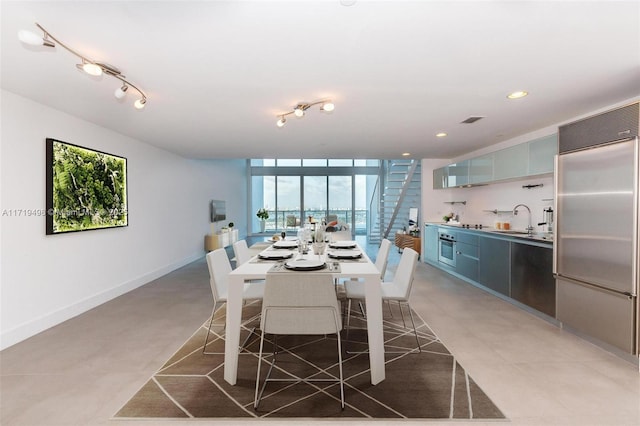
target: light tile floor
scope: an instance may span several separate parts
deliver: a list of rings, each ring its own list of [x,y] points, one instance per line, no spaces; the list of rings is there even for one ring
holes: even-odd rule
[[[115,421],[110,418],[204,321],[211,312],[211,298],[205,261],[200,260],[101,306],[5,350],[0,353],[0,425],[133,425],[141,421]],[[640,425],[640,374],[635,366],[510,304],[421,262],[417,269],[411,305],[428,323],[474,379],[508,417],[508,421],[490,422],[455,422],[455,424],[574,425]],[[316,421],[315,424],[348,425],[366,424],[360,421]],[[388,277],[392,276],[400,255],[392,249]],[[197,424],[236,425],[245,421],[197,421]],[[162,425],[185,425],[189,421],[161,421]],[[293,425],[310,423],[306,420],[286,422]],[[398,422],[376,421],[375,425],[394,424]],[[429,420],[428,424],[443,424],[447,422]],[[405,421],[409,424],[421,424],[425,421]]]

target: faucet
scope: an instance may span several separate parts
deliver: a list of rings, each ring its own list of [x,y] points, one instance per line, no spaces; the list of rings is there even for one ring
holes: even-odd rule
[[[516,215],[518,214],[518,209],[519,207],[523,207],[527,209],[528,213],[528,225],[526,229],[529,236],[533,235],[533,229],[531,221],[531,211],[529,207],[524,204],[517,204],[513,209],[513,214]]]

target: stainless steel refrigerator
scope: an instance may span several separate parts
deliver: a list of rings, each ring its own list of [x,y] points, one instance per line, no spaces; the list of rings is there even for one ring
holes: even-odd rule
[[[638,279],[638,209],[639,161],[638,124],[640,120],[639,104],[635,103],[609,112],[559,127],[559,153],[556,160],[556,209],[554,263],[557,287],[557,318],[564,325],[602,343],[607,347],[631,355],[637,361],[639,336]]]

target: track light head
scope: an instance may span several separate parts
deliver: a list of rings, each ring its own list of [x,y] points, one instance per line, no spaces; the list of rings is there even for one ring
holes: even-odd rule
[[[305,115],[305,111],[303,105],[298,105],[294,110],[294,115],[299,118],[303,117]]]
[[[283,117],[285,116],[281,116],[281,117],[276,123],[279,128],[283,127],[285,125],[286,121],[287,120]]]
[[[139,99],[134,102],[134,107],[137,109],[143,109],[145,106],[146,102],[146,98],[141,98],[143,99]]]
[[[124,84],[123,85],[115,90],[114,95],[117,99],[121,99],[125,97],[128,89],[128,85]]]
[[[320,108],[321,111],[330,112],[331,112],[335,109],[335,105],[330,101],[323,103]]]
[[[34,46],[38,46],[55,47],[55,44],[47,38],[47,34],[45,32],[44,37],[40,37],[40,36],[30,31],[24,30],[20,30],[18,33],[18,37],[20,41],[26,44]]]
[[[83,60],[83,64],[77,64],[77,68],[81,69],[88,74],[94,76],[98,76],[102,75],[103,71],[102,68],[98,65],[94,63],[88,62]]]

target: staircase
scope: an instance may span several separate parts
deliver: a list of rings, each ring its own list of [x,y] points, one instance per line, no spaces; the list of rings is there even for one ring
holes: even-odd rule
[[[409,210],[412,207],[420,208],[421,200],[421,179],[420,160],[384,160],[379,188],[384,188],[379,196],[377,190],[374,196],[380,200],[374,204],[372,199],[371,211],[372,221],[368,234],[368,242],[373,243],[380,242],[382,238],[393,238],[396,232],[408,226]]]

